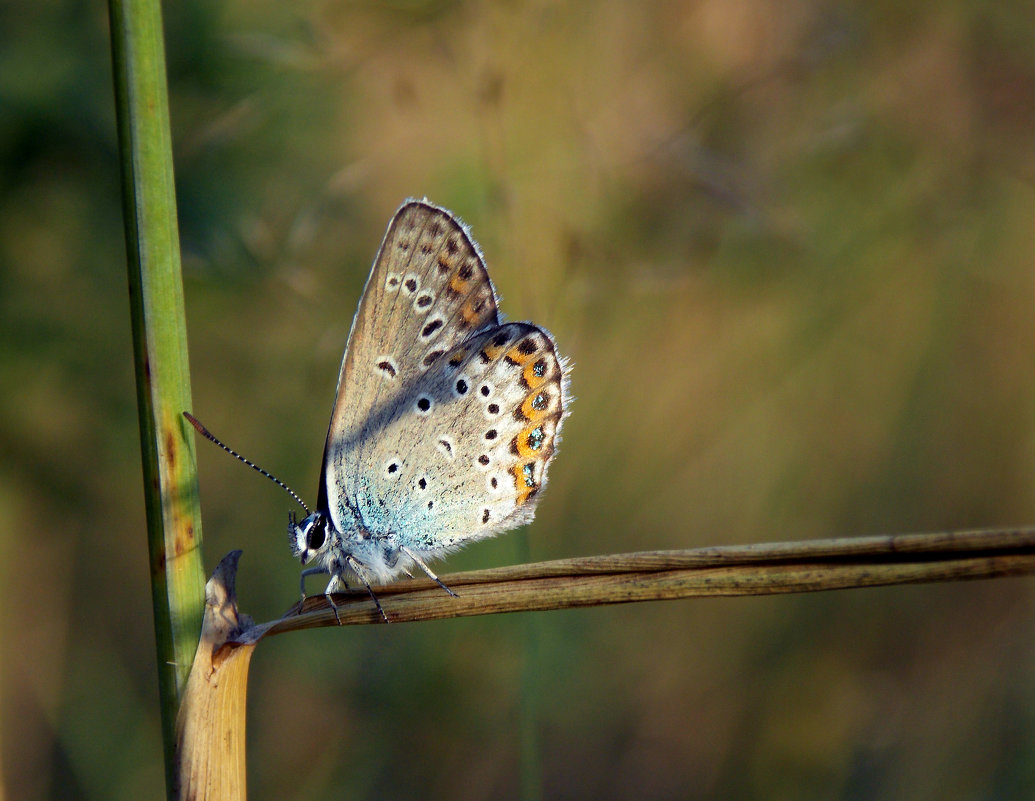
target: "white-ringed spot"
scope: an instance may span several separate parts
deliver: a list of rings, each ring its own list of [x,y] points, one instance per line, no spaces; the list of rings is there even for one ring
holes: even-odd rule
[[[440,317],[435,317],[425,324],[421,331],[421,336],[423,339],[427,339],[433,336],[444,324],[444,320]]]
[[[388,355],[383,355],[376,360],[375,365],[375,370],[377,374],[386,379],[395,379],[399,372],[397,364],[393,358]]]
[[[413,408],[415,413],[419,416],[428,416],[430,413],[434,405],[432,399],[426,395],[421,395],[416,401]]]
[[[470,390],[470,380],[466,375],[462,374],[454,378],[452,385],[452,392],[455,397],[464,397]]]
[[[455,459],[455,443],[453,439],[450,435],[441,435],[436,445],[438,450],[449,459]]]

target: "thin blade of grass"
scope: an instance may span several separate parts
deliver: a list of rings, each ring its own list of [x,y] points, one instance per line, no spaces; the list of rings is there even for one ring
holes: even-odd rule
[[[181,410],[190,408],[190,389],[161,12],[159,0],[108,0],[123,193],[123,201],[140,431],[167,783],[171,795],[177,705],[197,647],[203,609],[205,581],[201,555],[201,528],[193,440],[187,438]]]
[[[536,611],[677,598],[776,594],[1035,574],[1035,528],[848,538],[618,554],[562,560],[441,576],[459,597],[448,597],[435,583],[421,579],[373,588],[391,621],[400,622],[522,611]],[[322,596],[311,597],[282,618],[252,629],[246,639],[305,628],[382,622],[365,591],[334,595],[337,617]]]

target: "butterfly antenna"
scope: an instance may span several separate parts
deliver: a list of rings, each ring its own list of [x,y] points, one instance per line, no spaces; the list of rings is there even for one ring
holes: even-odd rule
[[[221,448],[226,452],[271,480],[290,494],[294,499],[305,511],[308,516],[311,511],[298,495],[282,481],[229,447],[207,430],[193,415],[184,410],[183,415],[198,433]]]

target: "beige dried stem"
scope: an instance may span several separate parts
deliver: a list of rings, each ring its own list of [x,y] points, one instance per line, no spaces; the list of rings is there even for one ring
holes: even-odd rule
[[[640,601],[696,597],[760,595],[1035,574],[1035,528],[1016,529],[901,535],[634,553],[561,560],[443,576],[444,580],[460,597],[451,597],[429,580],[405,581],[375,590],[386,613],[393,623],[519,611],[537,611]],[[206,611],[202,640],[180,708],[177,730],[179,799],[245,799],[245,712],[247,669],[254,647],[265,636],[314,627],[383,622],[365,590],[336,595],[337,617],[324,596],[312,596],[276,621],[255,625],[238,613],[233,587],[239,550],[225,556],[207,586]]]

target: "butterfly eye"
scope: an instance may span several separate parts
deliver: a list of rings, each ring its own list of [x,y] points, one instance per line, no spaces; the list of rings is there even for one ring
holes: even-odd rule
[[[308,550],[319,550],[324,544],[326,537],[326,522],[323,518],[319,518],[309,529],[306,535],[306,542]]]

